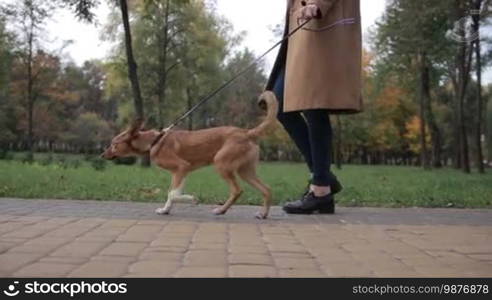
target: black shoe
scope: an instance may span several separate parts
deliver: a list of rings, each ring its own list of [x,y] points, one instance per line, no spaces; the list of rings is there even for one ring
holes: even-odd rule
[[[333,195],[337,194],[343,190],[343,187],[338,180],[335,179],[335,183],[330,186],[331,190],[331,194]],[[312,183],[312,180],[309,180],[306,188],[304,194],[303,192],[302,198],[306,197],[310,192],[310,187]]]
[[[317,211],[321,214],[334,214],[335,210],[334,203],[334,198],[332,194],[327,195],[322,197],[315,197],[314,193],[310,192],[301,200],[296,201],[288,203],[283,206],[283,210],[287,213],[292,214],[311,214]]]

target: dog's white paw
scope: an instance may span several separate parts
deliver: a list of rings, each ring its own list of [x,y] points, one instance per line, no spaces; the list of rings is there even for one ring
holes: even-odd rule
[[[225,211],[220,207],[213,209],[212,213],[216,215],[221,215],[225,214]]]
[[[167,215],[171,212],[167,209],[163,208],[159,208],[155,210],[155,213],[159,215]]]
[[[258,212],[255,214],[255,218],[261,220],[267,219],[267,214],[262,212]]]

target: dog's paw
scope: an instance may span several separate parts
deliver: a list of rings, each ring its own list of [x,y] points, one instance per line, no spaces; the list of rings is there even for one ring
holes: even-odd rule
[[[223,215],[227,212],[225,211],[220,207],[217,208],[213,209],[212,213],[215,215]]]
[[[163,208],[159,208],[155,210],[155,213],[159,215],[167,215],[171,212],[167,209]]]
[[[267,219],[268,215],[267,213],[262,212],[258,212],[255,214],[255,218],[261,220]]]

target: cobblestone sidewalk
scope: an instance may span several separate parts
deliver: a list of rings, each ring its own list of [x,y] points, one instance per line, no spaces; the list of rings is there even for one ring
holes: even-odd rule
[[[255,207],[234,207],[227,216],[211,216],[211,206],[178,206],[172,216],[157,216],[152,213],[159,204],[85,201],[0,199],[0,276],[7,277],[266,277],[492,277],[492,210],[339,208],[337,215],[290,216],[283,214],[280,208],[275,207],[270,220],[260,221],[254,219]]]

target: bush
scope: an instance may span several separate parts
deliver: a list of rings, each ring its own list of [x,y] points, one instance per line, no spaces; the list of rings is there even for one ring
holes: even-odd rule
[[[21,159],[22,162],[24,163],[28,163],[30,164],[34,162],[34,157],[33,153],[29,152],[27,152]]]
[[[53,156],[50,152],[50,154],[40,161],[40,163],[41,165],[46,166],[52,164],[54,159],[53,160]]]
[[[2,160],[6,158],[4,157],[8,154],[8,150],[0,148],[0,160]]]
[[[113,162],[117,165],[133,165],[137,162],[137,158],[135,157],[127,157],[123,158],[116,158]]]
[[[13,158],[13,154],[6,149],[0,149],[0,160],[12,160]]]
[[[70,164],[67,160],[65,156],[60,156],[57,163],[61,168],[66,169],[69,167],[70,167]]]
[[[97,171],[101,171],[105,170],[107,162],[107,161],[103,159],[98,157],[99,158],[94,158],[91,162],[91,166]]]
[[[81,161],[79,159],[75,159],[70,161],[70,166],[76,169],[80,167],[81,165]]]

